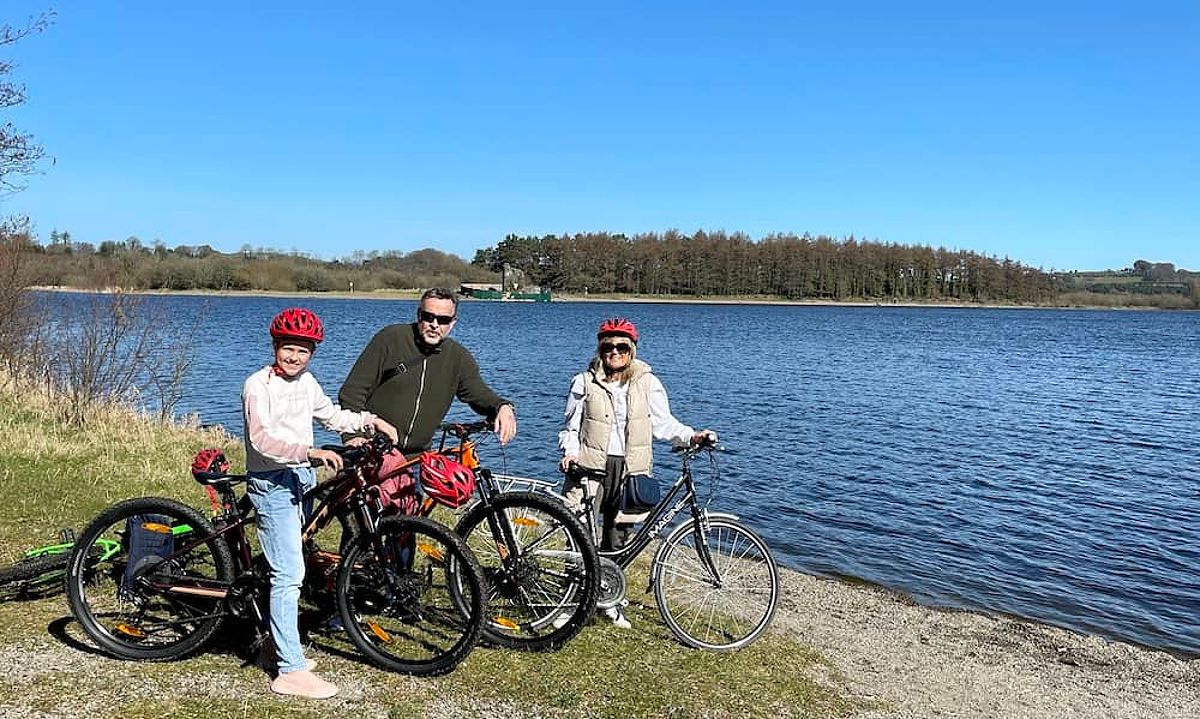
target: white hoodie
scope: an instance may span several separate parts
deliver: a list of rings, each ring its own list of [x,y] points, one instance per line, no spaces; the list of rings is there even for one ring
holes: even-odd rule
[[[292,379],[275,373],[273,365],[268,365],[246,379],[242,393],[245,428],[244,436],[248,472],[265,472],[309,465],[307,453],[314,443],[313,420],[336,432],[359,432],[375,417],[372,413],[344,410],[334,404],[307,369]]]

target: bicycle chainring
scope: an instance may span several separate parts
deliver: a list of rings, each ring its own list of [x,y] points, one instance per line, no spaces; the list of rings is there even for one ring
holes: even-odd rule
[[[597,601],[597,608],[601,610],[619,606],[624,603],[627,592],[627,582],[625,574],[622,568],[608,557],[600,557],[600,591]]]
[[[267,587],[254,573],[250,572],[237,577],[231,585],[226,596],[226,603],[231,614],[236,617],[246,619],[257,619],[255,608],[256,601],[268,591]]]

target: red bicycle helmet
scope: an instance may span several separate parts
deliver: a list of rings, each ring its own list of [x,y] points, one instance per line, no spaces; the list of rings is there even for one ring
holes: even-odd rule
[[[617,317],[604,320],[600,325],[597,334],[597,340],[606,336],[621,335],[626,336],[637,344],[639,337],[638,332],[635,325],[628,319]]]
[[[275,339],[300,339],[320,343],[323,339],[323,326],[316,314],[304,308],[294,307],[284,310],[275,316],[270,325],[270,335]]]
[[[457,508],[466,502],[473,496],[475,482],[474,473],[463,464],[445,455],[435,452],[426,452],[421,455],[420,468],[420,482],[427,496],[439,503],[451,508]]]
[[[220,449],[212,448],[204,448],[196,454],[191,465],[191,470],[194,477],[198,477],[202,474],[223,474],[227,472],[230,466],[228,460]]]

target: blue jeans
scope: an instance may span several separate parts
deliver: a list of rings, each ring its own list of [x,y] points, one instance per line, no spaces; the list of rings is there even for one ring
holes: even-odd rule
[[[305,509],[302,499],[304,492],[316,484],[315,471],[310,467],[251,474],[248,481],[248,495],[256,510],[259,542],[270,568],[270,631],[275,645],[279,672],[283,673],[304,670],[305,662],[298,627],[298,602],[305,569],[301,540],[301,530]]]

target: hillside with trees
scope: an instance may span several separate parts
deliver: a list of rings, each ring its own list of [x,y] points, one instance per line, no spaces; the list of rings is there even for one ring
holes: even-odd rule
[[[324,261],[301,254],[247,246],[235,253],[220,253],[208,245],[167,247],[158,240],[148,246],[133,236],[123,242],[105,241],[96,246],[74,240],[69,232],[52,231],[46,246],[24,236],[24,250],[35,257],[32,281],[41,286],[84,288],[118,287],[141,290],[298,291],[302,292],[367,291],[444,286],[457,287],[460,282],[494,280],[493,272],[467,264],[463,259],[431,248],[410,252],[356,252],[346,259]]]
[[[1191,299],[1193,306],[1200,306],[1200,273],[1177,269],[1173,263],[1137,260],[1129,268],[1099,272],[1078,272],[1062,273],[1059,283],[1064,298],[1079,294],[1091,297],[1095,304],[1120,303],[1131,297],[1160,298],[1159,302],[1181,297]]]

